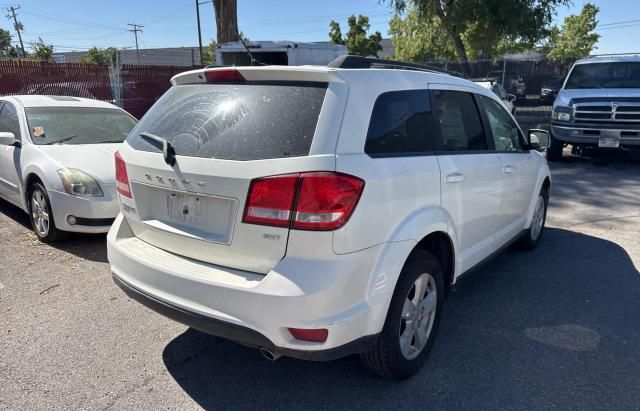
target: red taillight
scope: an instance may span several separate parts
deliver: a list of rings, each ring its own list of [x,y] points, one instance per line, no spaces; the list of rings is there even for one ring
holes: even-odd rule
[[[213,70],[209,70],[204,72],[205,77],[207,82],[211,83],[234,82],[245,82],[246,80],[242,75],[237,69],[215,69]]]
[[[243,222],[247,223],[286,227],[304,230],[334,230],[343,226],[348,220],[356,206],[364,187],[364,180],[349,175],[330,172],[313,172],[290,175],[276,176],[256,179],[251,182],[244,215]]]
[[[291,228],[310,230],[334,230],[344,225],[351,215],[360,197],[365,181],[352,176],[334,173],[319,172],[302,174],[295,207]]]
[[[243,221],[249,223],[285,227],[289,226],[292,205],[295,194],[298,175],[286,175],[256,179],[251,182]]]
[[[117,190],[121,195],[130,198],[132,198],[129,182],[126,166],[126,164],[118,151],[117,153],[116,151],[115,156],[116,182]]]
[[[325,342],[328,336],[328,329],[309,329],[287,328],[293,337],[299,340],[309,341],[314,342]]]

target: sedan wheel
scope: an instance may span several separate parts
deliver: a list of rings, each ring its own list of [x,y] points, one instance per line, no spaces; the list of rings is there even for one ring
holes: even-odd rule
[[[31,199],[31,212],[34,229],[40,237],[46,237],[49,233],[50,224],[49,209],[44,195],[38,188],[32,192]]]
[[[57,229],[54,219],[50,202],[45,187],[39,182],[35,182],[29,186],[29,212],[30,218],[34,231],[40,240],[44,242],[52,242],[64,237],[64,233]]]

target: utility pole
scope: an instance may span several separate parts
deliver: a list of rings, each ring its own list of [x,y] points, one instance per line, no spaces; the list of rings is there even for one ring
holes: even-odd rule
[[[141,25],[133,23],[133,24],[129,23],[128,25],[134,28],[127,30],[134,33],[136,46],[136,53],[137,63],[140,64],[139,52],[138,37],[138,32],[143,32],[142,28],[145,26]]]
[[[198,36],[199,46],[199,55],[200,65],[203,65],[203,50],[201,33],[201,29],[200,16],[199,7],[200,5],[199,0],[195,0],[196,9],[197,23]]]
[[[212,0],[204,1],[195,0],[196,10],[197,21],[198,37],[199,44],[200,62],[201,65],[204,65],[203,56],[203,49],[201,32],[201,28],[200,15],[199,6],[208,3],[212,2]]]
[[[11,19],[12,18],[14,22],[14,27],[18,35],[23,58],[27,56],[26,55],[24,48],[23,41],[21,35],[21,31],[23,28],[22,24],[17,20],[16,10],[20,9],[20,5],[16,7],[12,6],[8,8],[8,10],[11,14],[7,14],[7,18]]]

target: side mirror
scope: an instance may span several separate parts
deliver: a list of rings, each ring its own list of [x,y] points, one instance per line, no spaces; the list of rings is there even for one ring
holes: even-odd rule
[[[0,132],[0,145],[10,146],[14,146],[18,147],[20,146],[20,142],[16,139],[15,134],[10,132]]]
[[[548,131],[539,129],[530,129],[528,133],[529,141],[530,148],[537,151],[542,152],[546,150],[550,145],[550,135]]]
[[[517,97],[513,94],[508,94],[508,98],[510,102],[512,102],[516,101]]]

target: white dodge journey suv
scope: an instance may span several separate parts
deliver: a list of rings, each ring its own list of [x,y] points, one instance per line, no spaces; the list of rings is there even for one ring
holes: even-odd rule
[[[325,67],[242,67],[205,69],[180,74],[172,79],[172,88],[150,109],[115,156],[117,185],[122,209],[108,236],[108,255],[115,282],[132,298],[168,317],[201,331],[260,349],[272,361],[282,355],[309,360],[330,360],[358,352],[369,369],[388,378],[405,379],[422,366],[435,339],[447,290],[462,275],[516,240],[523,248],[534,248],[542,236],[550,187],[549,169],[541,153],[548,144],[548,133],[534,129],[525,137],[510,113],[491,91],[463,79],[408,64],[347,56]]]

